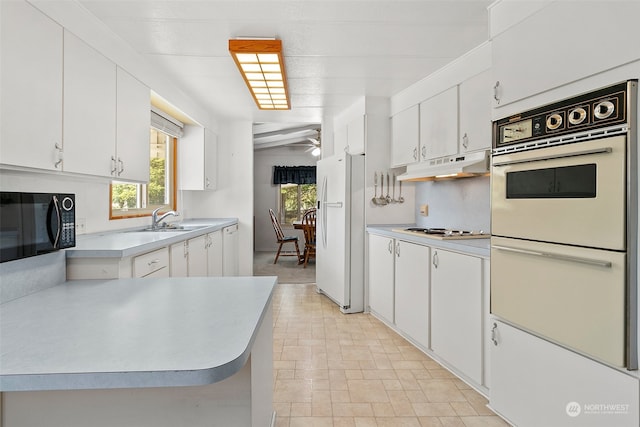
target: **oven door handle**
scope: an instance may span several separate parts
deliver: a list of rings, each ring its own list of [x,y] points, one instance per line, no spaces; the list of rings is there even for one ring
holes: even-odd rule
[[[585,258],[546,252],[523,249],[499,245],[492,245],[492,248],[504,251],[517,253],[534,256],[549,258],[559,260],[579,263],[607,268],[612,268],[612,262],[608,261]]]
[[[565,158],[572,157],[589,155],[596,154],[603,154],[612,153],[613,149],[612,147],[603,147],[601,148],[565,153],[554,155],[535,157],[519,160],[510,160],[499,162],[494,162],[492,166],[505,166],[509,165],[541,161]]]

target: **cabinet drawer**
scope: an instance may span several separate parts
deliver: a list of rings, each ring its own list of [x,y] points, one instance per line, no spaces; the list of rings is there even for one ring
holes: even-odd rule
[[[167,248],[163,248],[152,252],[138,256],[133,259],[133,277],[138,278],[147,276],[159,270],[166,269],[168,270],[169,264],[169,253]]]

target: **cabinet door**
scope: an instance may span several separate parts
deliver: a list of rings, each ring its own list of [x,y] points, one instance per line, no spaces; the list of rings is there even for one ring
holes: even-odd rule
[[[206,277],[207,275],[208,254],[207,249],[208,242],[207,235],[202,235],[188,240],[189,249],[188,264],[188,277]]]
[[[217,135],[208,129],[205,129],[205,135],[204,156],[205,160],[204,169],[204,174],[203,189],[208,190],[213,190],[217,189],[217,150],[218,146]]]
[[[103,176],[116,176],[117,165],[115,149],[116,137],[116,65],[70,32],[64,31],[64,119],[63,123],[64,141],[64,171]]]
[[[491,358],[492,380],[490,392],[490,406],[513,424],[522,427],[551,426],[639,426],[638,410],[639,392],[638,379],[577,354],[496,320],[492,322],[493,338]],[[615,404],[618,411],[600,407],[607,404]]]
[[[188,248],[188,241],[183,241],[185,242],[176,243],[170,246],[170,273],[171,277],[188,277],[188,257],[189,253]]]
[[[148,88],[124,70],[117,68],[117,108],[116,133],[117,155],[117,169],[116,173],[118,179],[138,181],[146,183],[149,179],[149,161],[150,157],[149,148],[150,112],[150,93]]]
[[[461,83],[459,89],[459,107],[460,111],[459,122],[459,146],[460,152],[469,152],[491,148],[492,138],[491,101],[491,71],[487,70]]]
[[[482,384],[482,262],[480,258],[464,255],[438,249],[432,249],[431,288],[431,349],[454,367],[477,383]]]
[[[394,324],[394,239],[369,233],[368,270],[369,284],[368,289],[369,307],[372,312],[381,317],[388,322]]]
[[[365,130],[366,124],[366,116],[362,115],[347,124],[347,152],[354,155],[359,154],[365,154],[365,142],[366,134]]]
[[[396,241],[395,288],[395,321],[397,328],[425,349],[429,347],[429,308],[430,304],[429,289],[429,258],[430,248],[428,247],[402,241]]]
[[[207,235],[208,244],[207,245],[207,275],[216,277],[223,276],[223,240],[222,231],[218,230]]]
[[[393,167],[401,166],[417,162],[419,158],[418,150],[420,141],[419,138],[419,124],[420,120],[419,111],[419,105],[415,105],[394,115],[391,119],[392,138],[391,145],[391,163]]]
[[[0,1],[0,36],[1,50],[0,92],[2,99],[0,103],[0,139],[1,163],[43,169],[56,169],[56,163],[59,159],[56,144],[62,148],[62,119],[63,45],[63,28],[26,2],[20,1]]]
[[[222,270],[223,276],[237,276],[239,273],[239,264],[238,241],[238,225],[236,224],[231,226],[223,228],[222,232],[223,234],[223,243],[222,247],[223,251],[222,257],[223,261],[223,266]]]
[[[640,39],[640,27],[637,22],[640,11],[640,2],[626,1],[599,2],[593,1],[567,2],[555,1],[493,38],[492,43],[492,55],[493,83],[499,82],[496,95],[499,101],[494,101],[494,106],[499,107],[513,102],[610,69],[640,59],[640,49],[631,48],[630,41]],[[607,22],[616,23],[608,26],[606,31],[586,30],[601,28]],[[504,19],[509,19],[511,15],[499,15]],[[502,23],[491,24],[503,27]]]
[[[425,101],[420,104],[420,150],[421,160],[426,160],[439,157],[456,154],[458,150],[457,144],[458,140],[458,87],[455,86]]]

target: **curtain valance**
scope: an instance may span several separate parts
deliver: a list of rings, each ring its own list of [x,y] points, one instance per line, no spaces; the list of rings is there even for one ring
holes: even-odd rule
[[[273,184],[316,184],[316,166],[274,166],[273,171]]]

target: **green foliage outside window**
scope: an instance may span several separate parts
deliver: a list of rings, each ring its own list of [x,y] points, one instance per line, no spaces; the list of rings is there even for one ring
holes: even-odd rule
[[[316,184],[303,184],[299,185],[295,184],[283,184],[280,186],[281,196],[281,222],[285,224],[290,224],[294,221],[301,220],[303,213],[311,208],[315,207],[316,199]]]

